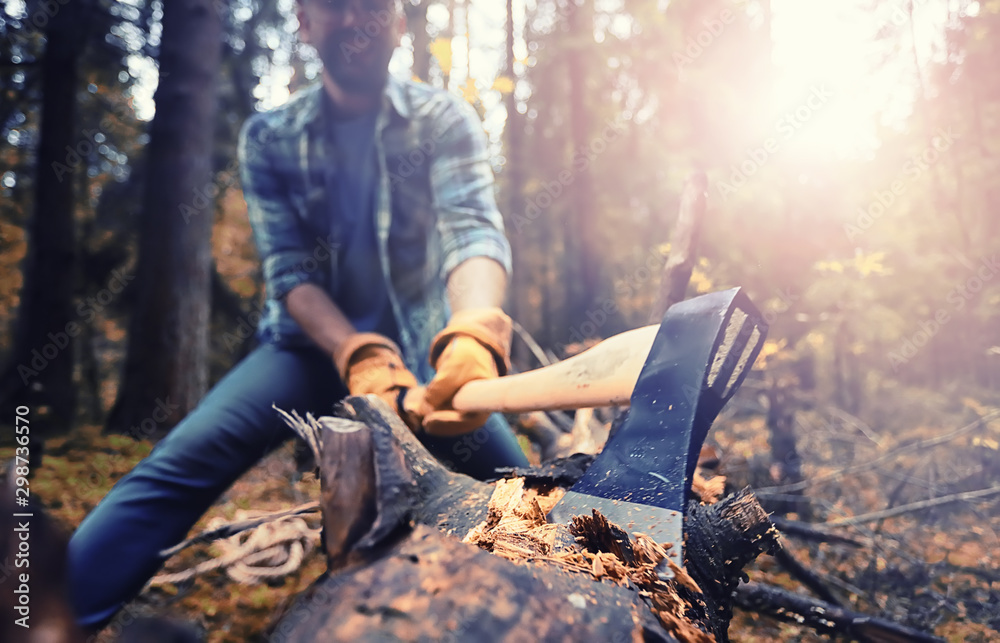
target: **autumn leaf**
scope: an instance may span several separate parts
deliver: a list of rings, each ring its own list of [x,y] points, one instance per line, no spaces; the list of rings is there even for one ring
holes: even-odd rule
[[[820,272],[825,272],[844,273],[844,266],[841,262],[835,261],[819,261],[814,264],[815,269]]]
[[[472,78],[468,78],[464,86],[462,86],[461,91],[464,99],[470,103],[475,103],[479,97],[479,92],[474,79]]]
[[[866,255],[860,252],[855,255],[854,262],[854,266],[858,273],[863,276],[887,274],[889,271],[883,266],[882,262],[885,257],[886,252],[876,252]]]
[[[442,37],[436,39],[430,44],[429,49],[431,54],[437,62],[439,66],[444,74],[450,74],[452,66],[452,52],[451,39]]]
[[[962,567],[978,567],[982,561],[984,552],[978,543],[970,542],[964,542],[956,549],[948,553],[947,559],[950,564]]]
[[[510,77],[502,75],[496,78],[491,88],[492,89],[505,95],[513,92],[515,88],[515,83]]]

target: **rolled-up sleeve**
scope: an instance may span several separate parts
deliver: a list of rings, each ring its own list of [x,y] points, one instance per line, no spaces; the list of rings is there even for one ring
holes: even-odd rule
[[[281,301],[294,287],[309,281],[325,288],[326,274],[322,268],[326,257],[320,256],[324,251],[322,243],[307,243],[302,223],[289,200],[287,186],[275,169],[276,143],[265,121],[265,115],[255,115],[247,120],[240,133],[238,154],[243,192],[255,241],[261,260],[268,297]]]
[[[478,115],[471,105],[460,99],[452,98],[445,105],[436,121],[434,131],[436,142],[430,170],[430,182],[442,244],[442,278],[446,278],[460,264],[471,257],[485,257],[493,259],[502,265],[509,275],[511,271],[511,251],[494,193],[494,176],[489,162],[485,133]]]

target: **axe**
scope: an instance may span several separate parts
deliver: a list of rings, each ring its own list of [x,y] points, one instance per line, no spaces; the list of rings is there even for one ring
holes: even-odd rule
[[[611,521],[630,531],[644,533],[660,543],[671,543],[668,555],[678,566],[683,566],[683,516],[700,449],[713,421],[747,376],[763,344],[768,326],[740,287],[685,300],[670,307],[661,323],[618,334],[569,359],[536,370],[491,380],[470,381],[453,397],[453,407],[460,411],[522,412],[629,404],[626,418],[588,469],[548,515],[551,522],[567,522],[573,517],[597,509]]]

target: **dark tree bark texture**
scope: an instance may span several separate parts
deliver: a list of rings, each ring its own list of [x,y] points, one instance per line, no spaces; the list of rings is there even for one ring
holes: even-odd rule
[[[141,228],[139,266],[134,288],[139,289],[136,309],[130,322],[128,351],[119,395],[106,428],[111,432],[128,432],[152,417],[158,434],[170,429],[198,402],[207,388],[207,360],[211,278],[210,236],[214,213],[212,202],[199,196],[211,192],[217,80],[221,50],[221,18],[211,0],[180,0],[165,4],[160,62],[160,81],[155,95],[156,112],[151,129],[148,171]]]
[[[79,155],[96,144],[76,131],[77,61],[83,47],[86,31],[81,2],[63,3],[50,19],[46,31],[46,47],[42,63],[42,97],[40,136],[35,176],[34,212],[28,225],[28,251],[23,267],[24,280],[14,338],[14,346],[0,382],[0,407],[12,409],[18,405],[29,405],[38,414],[33,421],[32,437],[42,438],[45,423],[68,430],[73,422],[77,398],[73,382],[75,336],[82,330],[80,320],[75,320],[73,307],[75,263],[74,188],[75,170],[87,161]],[[31,452],[41,454],[40,443]]]
[[[408,27],[413,37],[413,74],[425,82],[429,82],[431,56],[429,47],[430,41],[427,31],[427,10],[430,0],[422,0],[416,4],[404,3],[404,8],[406,15]]]

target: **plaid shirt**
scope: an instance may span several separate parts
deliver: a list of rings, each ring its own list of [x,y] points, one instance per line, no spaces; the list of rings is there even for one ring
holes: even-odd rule
[[[421,381],[428,381],[433,374],[427,362],[430,341],[451,316],[444,287],[451,271],[466,259],[479,256],[493,258],[511,272],[510,248],[495,201],[493,174],[489,164],[484,131],[475,110],[462,99],[427,85],[390,77],[376,123],[377,191],[375,198],[375,223],[379,258],[406,363]],[[286,309],[284,298],[296,285],[311,281],[331,293],[343,288],[365,288],[364,284],[338,284],[336,270],[340,242],[331,223],[331,198],[326,189],[329,172],[336,173],[336,150],[330,150],[322,118],[322,84],[316,83],[296,93],[289,102],[277,109],[249,117],[241,132],[238,151],[243,190],[266,284],[266,311],[258,329],[259,340],[287,345],[311,343]]]

